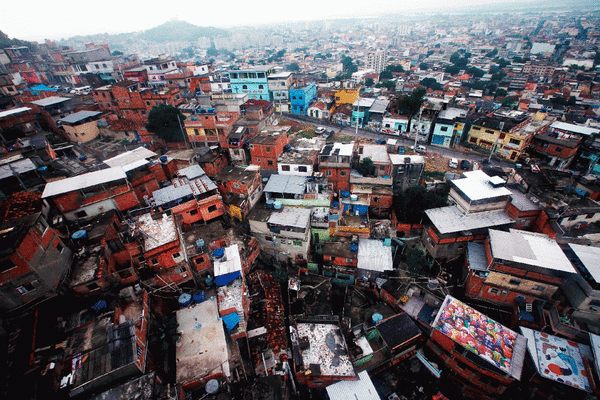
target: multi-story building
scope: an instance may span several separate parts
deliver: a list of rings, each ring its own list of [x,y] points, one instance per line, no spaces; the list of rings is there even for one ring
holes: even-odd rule
[[[385,50],[378,50],[374,51],[370,51],[367,55],[366,62],[366,68],[374,70],[378,74],[382,72],[385,67],[386,59],[387,55]]]
[[[225,149],[230,148],[230,141],[228,137],[232,131],[234,124],[238,119],[240,115],[239,111],[237,112],[218,111],[214,108],[210,107],[207,108],[197,104],[188,104],[180,106],[180,108],[187,118],[183,121],[183,125],[189,140],[193,147],[210,146],[220,146]]]
[[[3,222],[0,226],[0,241],[1,245],[0,260],[0,308],[6,311],[11,311],[36,301],[56,295],[58,287],[65,278],[71,265],[71,251],[61,239],[62,235],[46,221],[46,212],[42,212],[42,202],[39,194],[27,192],[17,192],[3,202],[2,207]]]
[[[450,147],[455,143],[460,140],[464,129],[465,121],[468,111],[466,110],[455,108],[450,108],[440,112],[434,122],[434,126],[432,134],[431,143],[446,147]]]
[[[247,167],[239,167],[231,166],[227,167],[218,174],[215,179],[223,199],[226,212],[230,215],[240,220],[245,219],[249,212],[256,204],[260,198],[263,192],[262,178],[260,172],[260,167],[255,165],[251,165]]]
[[[392,171],[392,167],[386,145],[381,145],[359,144],[357,149],[359,158],[359,162],[363,163],[366,158],[370,159],[374,168],[373,176],[377,177],[390,176]]]
[[[315,137],[311,139],[299,138],[292,138],[288,144],[292,148],[288,151],[284,151],[277,160],[278,174],[285,175],[289,175],[312,176],[316,170],[318,154],[324,143],[322,138]]]
[[[550,166],[558,169],[567,168],[577,153],[583,142],[585,137],[592,135],[598,135],[600,130],[596,129],[567,123],[559,121],[555,121],[549,126],[547,130],[541,131],[532,137],[530,148],[531,153],[540,157]]]
[[[81,143],[86,143],[96,138],[100,133],[99,125],[102,124],[106,125],[106,122],[103,117],[103,113],[98,111],[87,111],[83,110],[66,116],[58,120],[58,124],[63,128],[66,134],[71,141]]]
[[[285,112],[289,112],[290,89],[293,83],[293,76],[291,72],[281,72],[270,74],[267,79],[268,81],[268,88],[271,94],[271,99],[279,110],[277,111]]]
[[[339,105],[342,104],[348,104],[352,105],[357,101],[360,95],[360,87],[356,88],[349,88],[339,89],[335,91],[335,103]]]
[[[518,123],[511,121],[506,121],[496,118],[483,117],[475,120],[470,127],[468,134],[468,143],[489,150],[496,149],[500,141],[504,140],[508,132],[514,128]]]
[[[532,77],[538,78],[542,77],[547,79],[551,78],[553,74],[556,67],[550,64],[546,64],[532,63],[530,60],[523,65],[522,72],[524,75],[528,75]]]
[[[420,185],[422,175],[425,168],[425,160],[423,156],[417,155],[389,154],[390,161],[392,165],[392,170],[391,174],[393,181],[393,191],[396,196],[410,187]]]
[[[354,153],[355,143],[351,142],[346,144],[340,143],[331,143],[324,146],[318,156],[319,166],[319,170],[328,180],[334,190],[348,190],[352,158]]]
[[[354,125],[358,124],[361,128],[368,124],[370,112],[369,111],[375,102],[376,99],[370,98],[359,98],[354,102],[353,107],[351,124]]]
[[[167,86],[167,82],[166,75],[173,73],[178,72],[178,68],[176,62],[172,57],[162,55],[158,57],[143,61],[143,66],[147,70],[148,78],[148,84],[153,87],[162,86]]]
[[[260,134],[250,139],[249,144],[252,163],[256,165],[260,165],[261,169],[277,171],[277,161],[279,157],[283,152],[284,148],[288,143],[288,136],[286,132],[275,132],[269,135]]]
[[[525,152],[531,142],[533,137],[539,133],[545,132],[549,125],[554,122],[554,117],[548,117],[547,114],[538,112],[535,116],[522,122],[508,131],[504,137],[498,142],[498,146],[496,148],[496,152],[503,157],[513,161],[518,160]]]
[[[272,101],[269,90],[268,78],[274,71],[273,66],[262,66],[249,69],[239,70],[230,70],[228,72],[232,93],[242,93],[247,94],[249,99],[264,100]]]
[[[302,84],[298,83],[294,84],[289,90],[289,94],[292,113],[297,114],[305,115],[310,104],[317,94],[317,88],[315,83],[316,82],[312,81],[307,83]]]

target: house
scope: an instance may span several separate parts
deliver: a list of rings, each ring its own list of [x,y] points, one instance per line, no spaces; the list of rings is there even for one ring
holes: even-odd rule
[[[306,264],[310,245],[311,234],[310,236],[311,209],[287,206],[280,209],[273,209],[257,204],[247,217],[250,225],[250,232],[258,239],[262,251],[273,258],[278,265],[280,261],[286,261],[298,264]]]
[[[537,300],[544,302],[551,302],[554,295],[562,284],[568,280],[572,279],[577,272],[558,244],[547,235],[511,229],[507,232],[493,229],[489,229],[489,239],[485,243],[487,269],[484,265],[471,265],[465,283],[466,297],[489,301],[498,305],[515,306],[519,304],[530,304]]]
[[[380,131],[383,126],[384,115],[386,115],[390,100],[383,98],[377,98],[369,109],[369,118],[367,126],[368,130]]]
[[[507,132],[503,139],[499,143],[495,151],[503,157],[513,161],[519,160],[525,154],[526,150],[531,143],[533,138],[539,134],[543,134],[554,121],[555,117],[550,117],[544,113],[538,112],[532,117],[522,122]]]
[[[557,221],[561,229],[566,232],[586,229],[587,225],[593,224],[600,221],[600,203],[585,197],[581,197],[570,201],[567,206],[559,210],[559,216]]]
[[[496,398],[521,379],[525,361],[527,341],[525,337],[511,330],[485,315],[451,296],[447,295],[432,325],[432,333],[426,345],[436,356],[440,358],[463,395],[471,398],[486,399]]]
[[[417,155],[389,154],[389,158],[392,165],[391,175],[393,180],[393,194],[397,195],[409,188],[420,184],[422,175],[425,168],[425,160],[423,156]]]
[[[377,177],[390,176],[392,171],[391,166],[390,158],[388,154],[386,145],[381,145],[359,144],[357,150],[361,164],[367,158],[371,159],[374,170],[374,176]]]
[[[272,100],[268,84],[268,77],[275,72],[273,66],[259,66],[257,67],[240,70],[232,70],[228,71],[229,78],[232,92],[236,94],[241,93],[247,94],[249,99],[264,100],[272,101]]]
[[[543,398],[554,396],[562,398],[584,398],[595,389],[592,368],[594,357],[589,346],[584,344],[524,327],[520,327],[520,331],[527,340],[527,353],[530,363],[526,363],[527,368],[523,371],[523,378],[527,377],[528,392]]]
[[[0,263],[0,308],[6,311],[14,310],[33,302],[54,296],[68,272],[71,265],[71,251],[62,240],[63,235],[47,222],[47,210],[43,210],[42,202],[39,194],[31,192],[19,192],[13,194],[6,199],[0,207],[3,222],[0,226],[0,240],[1,244]]]
[[[348,190],[350,185],[349,183],[350,175],[351,163],[355,147],[355,142],[348,143],[327,143],[321,150],[318,157],[319,165],[319,170],[328,180],[332,185],[334,190]]]
[[[491,151],[495,151],[499,142],[505,139],[507,132],[511,131],[518,123],[514,121],[507,121],[497,118],[484,117],[474,120],[468,132],[468,143]]]
[[[445,110],[442,110],[434,121],[434,125],[432,133],[431,143],[446,147],[450,147],[461,139],[467,116],[469,110],[465,110],[456,108],[449,108]]]
[[[560,169],[567,168],[575,156],[582,145],[585,138],[600,133],[600,130],[592,128],[567,123],[559,121],[555,121],[549,126],[547,130],[537,133],[533,138],[531,142],[530,148],[532,155],[538,155],[548,166]]]
[[[360,238],[358,244],[357,266],[358,270],[358,274],[357,278],[365,282],[370,281],[374,282],[378,278],[385,276],[386,272],[393,270],[393,262],[392,249],[391,245],[386,245],[383,241],[375,239]]]
[[[334,123],[347,126],[351,124],[352,112],[353,108],[352,104],[345,103],[335,106],[335,110],[331,114],[331,119]]]
[[[146,372],[147,366],[147,340],[150,312],[148,294],[143,290],[134,296],[126,298],[115,308],[114,312],[104,313],[92,322],[74,327],[69,327],[71,332],[64,344],[65,348],[60,368],[61,374],[58,378],[61,389],[67,390],[70,396],[91,394],[125,380],[140,376]],[[68,321],[80,321],[77,317]]]
[[[297,382],[310,388],[323,388],[340,381],[356,381],[358,377],[348,355],[347,345],[341,332],[339,322],[333,318],[329,320],[323,318],[318,320],[298,319],[290,323],[290,334],[294,356],[294,362],[292,369]],[[326,343],[330,343],[329,347]]]
[[[328,241],[319,244],[319,253],[323,255],[322,275],[331,277],[336,284],[341,284],[350,285],[354,284],[357,275],[357,271],[358,257],[357,259],[358,242],[347,237],[336,236]]]
[[[506,205],[506,214],[515,221],[514,229],[535,231],[535,224],[539,219],[542,213],[542,210],[538,203],[534,203],[528,196],[513,188],[509,189],[512,193],[510,201]]]
[[[294,114],[306,115],[308,110],[309,106],[317,94],[317,88],[315,82],[311,81],[312,82],[301,84],[302,83],[297,83],[290,87],[289,94],[290,97],[291,111]]]
[[[142,66],[146,69],[148,76],[148,83],[150,87],[163,87],[167,85],[167,75],[179,71],[175,61],[171,56],[160,55],[157,57],[149,59],[143,61]]]
[[[74,142],[86,143],[96,138],[100,134],[99,125],[107,123],[102,117],[103,113],[95,111],[80,111],[73,114],[71,114],[58,120],[58,124],[63,128],[69,139]]]
[[[223,321],[219,314],[217,298],[211,298],[193,306],[184,308],[176,312],[178,327],[179,338],[175,356],[178,361],[176,365],[175,380],[179,393],[178,397],[183,398],[186,394],[199,390],[204,390],[208,382],[213,379],[223,382],[231,376],[230,364],[232,360],[228,348]]]
[[[265,197],[268,205],[277,201],[283,205],[298,206],[325,207],[329,207],[332,195],[325,178],[310,178],[303,176],[274,174],[270,176],[268,181],[264,188]]]
[[[306,115],[315,118],[320,119],[329,120],[330,115],[330,111],[328,105],[321,101],[315,101],[306,109]]]
[[[228,163],[226,155],[223,153],[213,149],[205,149],[198,149],[197,154],[197,161],[204,171],[205,171],[206,175],[214,179],[218,174],[226,168]]]
[[[219,145],[223,148],[229,148],[229,144],[228,137],[240,115],[239,109],[235,112],[218,111],[212,107],[205,107],[199,104],[191,104],[179,106],[180,110],[186,115],[186,119],[182,123],[191,144],[195,147],[206,146],[206,147]]]
[[[389,134],[400,135],[408,132],[408,118],[404,116],[391,114],[393,115],[386,116],[382,118],[381,127],[381,131]]]
[[[339,89],[335,91],[335,103],[339,105],[346,104],[352,105],[358,100],[360,92],[360,87],[355,88],[345,88]]]
[[[562,247],[565,254],[572,264],[577,270],[578,274],[565,282],[561,286],[562,292],[568,301],[572,309],[569,313],[571,318],[583,326],[587,325],[594,328],[598,323],[598,317],[600,313],[600,276],[598,273],[598,260],[600,256],[600,248],[571,243],[566,244],[568,245]]]
[[[355,125],[357,124],[361,127],[366,127],[369,121],[370,115],[369,111],[375,102],[375,99],[371,98],[358,98],[353,104],[352,117],[351,121],[351,125]]]
[[[278,158],[283,152],[285,147],[288,143],[288,137],[287,132],[275,132],[269,135],[261,134],[249,140],[249,145],[252,164],[260,165],[262,170],[272,170],[276,172],[278,168],[277,163]]]
[[[293,76],[291,72],[285,71],[270,74],[267,78],[269,91],[271,95],[271,99],[277,106],[280,112],[289,112],[289,91],[293,83]]]
[[[219,173],[215,179],[215,181],[222,196],[225,209],[228,214],[240,220],[245,219],[249,212],[259,200],[263,192],[263,186],[260,171],[260,167],[255,165],[251,165],[247,167],[228,166]]]
[[[310,139],[295,137],[289,140],[289,149],[284,145],[284,151],[277,159],[278,174],[283,175],[313,176],[316,171],[319,152],[324,144],[323,139],[317,137]]]

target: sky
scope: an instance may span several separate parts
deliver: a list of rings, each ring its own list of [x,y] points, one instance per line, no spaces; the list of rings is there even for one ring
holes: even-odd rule
[[[200,26],[212,26],[226,28],[237,26],[314,20],[337,19],[351,17],[372,17],[388,13],[411,13],[423,11],[441,11],[479,5],[495,3],[524,2],[520,0],[424,0],[420,1],[408,0],[317,0],[289,1],[257,0],[253,1],[241,0],[216,1],[210,0],[179,0],[173,3],[162,0],[146,0],[142,1],[122,0],[107,0],[96,2],[68,0],[36,0],[26,3],[10,0],[1,6],[0,19],[0,29],[11,38],[42,42],[46,39],[55,40],[80,35],[107,33],[127,33],[150,29],[175,18]]]

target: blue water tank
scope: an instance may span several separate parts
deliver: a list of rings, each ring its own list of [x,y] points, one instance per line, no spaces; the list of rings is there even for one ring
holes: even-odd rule
[[[80,155],[79,158],[80,161],[84,161],[87,160],[87,156],[85,155]]]
[[[43,166],[43,167],[38,168],[38,172],[43,173],[47,172],[48,168],[47,166]]]
[[[334,208],[338,206],[339,204],[339,202],[338,201],[334,201],[331,203],[331,207]]]
[[[276,202],[275,200],[273,207],[274,205],[274,209],[278,210],[281,209],[282,205],[282,202],[278,200]]]
[[[159,159],[161,163],[166,163],[168,159],[168,157],[166,156],[161,156]]]
[[[372,320],[375,324],[383,319],[383,316],[379,313],[374,313],[372,316]]]
[[[77,230],[79,231],[74,232],[71,237],[75,240],[84,239],[88,238],[87,237],[87,231],[85,230]]]
[[[350,196],[350,192],[348,191],[342,191],[341,194],[342,197],[345,198],[349,197]]]
[[[225,254],[225,250],[222,248],[218,248],[213,251],[213,256],[218,259],[222,258]]]
[[[186,307],[190,305],[192,301],[192,296],[188,293],[184,293],[179,297],[179,301],[178,299],[180,305]]]
[[[273,209],[274,207],[275,200],[269,199],[268,201],[267,199],[266,205],[267,203],[267,208],[269,209]]]
[[[358,245],[354,244],[353,243],[350,247],[351,251],[353,252],[357,252],[358,250]]]
[[[214,279],[212,275],[208,275],[204,280],[206,285],[210,287],[211,286],[213,285]]]
[[[384,179],[390,179],[390,176],[388,175],[383,176]]]
[[[205,291],[201,290],[196,290],[193,295],[193,299],[195,303],[200,303],[206,300],[206,295]]]
[[[196,242],[197,249],[198,248],[204,247],[205,243],[204,239],[198,239]]]

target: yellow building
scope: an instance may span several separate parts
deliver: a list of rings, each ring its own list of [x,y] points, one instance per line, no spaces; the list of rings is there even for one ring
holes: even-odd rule
[[[335,100],[336,104],[354,104],[355,101],[359,99],[360,87],[352,89],[342,89],[336,90],[335,95]]]

